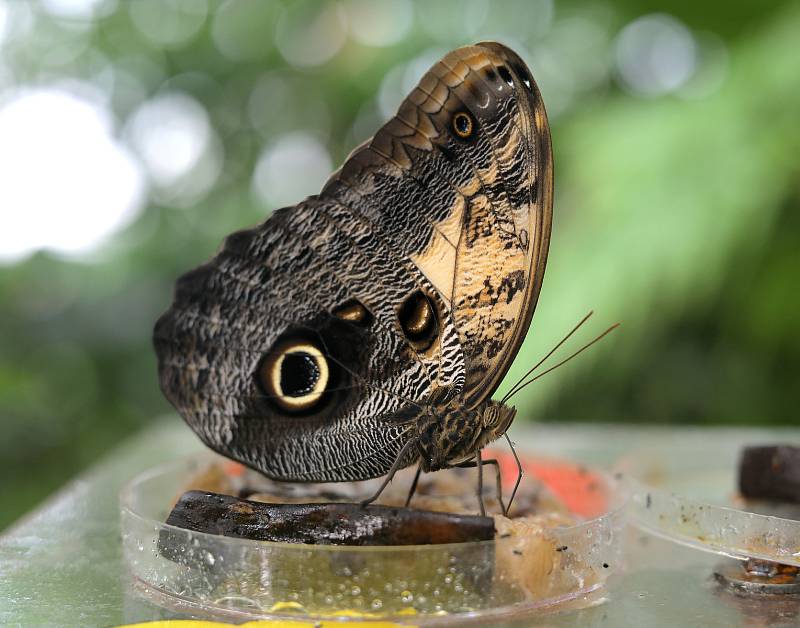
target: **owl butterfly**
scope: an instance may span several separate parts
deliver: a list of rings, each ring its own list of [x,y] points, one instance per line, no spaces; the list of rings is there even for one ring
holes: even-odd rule
[[[372,138],[355,149],[318,195],[277,211],[256,227],[229,235],[214,259],[178,279],[173,304],[155,326],[161,390],[208,447],[278,480],[302,482],[362,480],[385,475],[415,463],[425,472],[471,463],[481,465],[480,449],[506,433],[516,409],[490,398],[510,366],[527,331],[542,284],[551,230],[553,174],[549,126],[539,91],[521,57],[499,43],[482,43],[451,51],[427,72],[393,117]]]

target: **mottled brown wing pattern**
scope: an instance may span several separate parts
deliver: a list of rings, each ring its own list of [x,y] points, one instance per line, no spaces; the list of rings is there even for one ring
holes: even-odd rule
[[[552,170],[546,121],[537,90],[519,57],[499,44],[483,44],[453,51],[427,73],[391,120],[352,154],[317,196],[276,212],[263,224],[229,236],[214,259],[178,280],[173,305],[156,324],[155,337],[162,390],[207,445],[277,479],[304,481],[363,479],[385,474],[403,449],[402,465],[411,464],[420,454],[402,447],[419,436],[420,426],[435,421],[433,407],[473,407],[487,398],[507,370],[530,320],[543,273],[549,235]]]
[[[277,212],[258,228],[232,235],[213,261],[179,280],[173,307],[160,321],[155,332],[159,349],[162,387],[196,432],[213,448],[276,477],[299,480],[354,479],[366,474],[381,475],[391,465],[406,437],[405,417],[409,414],[409,401],[428,398],[435,380],[447,387],[464,372],[458,354],[448,362],[448,371],[439,375],[440,356],[427,358],[409,350],[407,341],[396,328],[395,305],[418,287],[407,270],[370,253],[371,245],[357,246],[359,234],[353,222],[337,222],[324,215],[324,202],[314,198],[295,207]],[[331,387],[331,399],[317,412],[303,416],[280,412],[260,388],[254,375],[265,354],[286,334],[313,335],[338,373]],[[368,308],[375,321],[367,330],[340,320],[330,314],[338,305],[357,298]],[[442,337],[458,350],[459,346],[454,328],[442,329]]]
[[[397,114],[370,141],[359,147],[327,184],[323,193],[332,195],[367,216],[382,232],[406,234],[397,245],[435,286],[449,305],[464,348],[467,380],[463,393],[465,406],[473,407],[491,394],[507,371],[528,328],[544,275],[552,218],[552,156],[546,115],[538,89],[520,58],[500,44],[486,43],[452,51],[431,69],[402,104]],[[467,142],[453,133],[453,115],[468,111],[478,125],[474,135]]]

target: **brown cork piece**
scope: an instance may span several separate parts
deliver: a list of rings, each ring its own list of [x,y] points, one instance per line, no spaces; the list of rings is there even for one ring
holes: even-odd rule
[[[800,503],[800,447],[785,445],[744,447],[739,466],[739,491],[745,498],[773,500],[783,502]]]

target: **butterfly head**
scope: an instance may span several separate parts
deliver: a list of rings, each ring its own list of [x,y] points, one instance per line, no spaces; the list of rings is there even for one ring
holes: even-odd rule
[[[491,400],[487,400],[483,406],[477,409],[481,414],[481,432],[478,438],[478,446],[482,447],[490,443],[503,436],[513,421],[516,415],[516,407],[507,405]]]

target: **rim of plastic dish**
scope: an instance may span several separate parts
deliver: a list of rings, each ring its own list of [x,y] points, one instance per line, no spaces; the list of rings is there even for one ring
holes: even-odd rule
[[[402,625],[406,624],[445,625],[482,619],[502,619],[519,617],[539,611],[556,610],[570,602],[585,602],[587,606],[597,603],[607,578],[614,575],[618,568],[608,566],[604,580],[575,588],[568,592],[546,598],[527,600],[502,606],[454,613],[405,615],[399,614],[367,614],[363,616],[316,613],[303,614],[262,609],[230,608],[191,596],[187,597],[163,589],[153,582],[143,579],[132,573],[134,587],[159,606],[173,611],[198,613],[211,618],[242,620],[309,620],[367,622],[384,621]],[[366,546],[315,545],[246,539],[188,530],[138,512],[133,504],[137,490],[143,484],[160,476],[172,473],[185,473],[209,463],[219,457],[209,451],[156,465],[138,474],[123,485],[119,497],[124,532],[125,516],[160,531],[170,531],[185,534],[189,532],[197,539],[217,540],[224,539],[235,547],[280,548],[286,551],[311,551],[324,553],[357,552],[408,555],[432,547],[428,545]],[[527,454],[528,459],[544,459],[564,462],[585,469],[603,480],[608,496],[608,509],[600,515],[585,519],[574,525],[547,529],[548,537],[556,541],[589,535],[598,528],[614,530],[615,534],[608,547],[616,553],[620,552],[626,512],[630,499],[627,489],[615,474],[566,459],[543,456],[539,458]],[[487,540],[434,545],[437,549],[444,550],[468,547],[481,548],[504,542],[508,539]]]
[[[627,456],[615,466],[620,483],[626,487],[630,505],[631,524],[648,533],[698,550],[738,559],[756,558],[800,567],[800,521],[756,513],[729,506],[724,506],[684,496],[669,489],[649,484],[640,478],[647,475],[646,465],[641,456]]]

